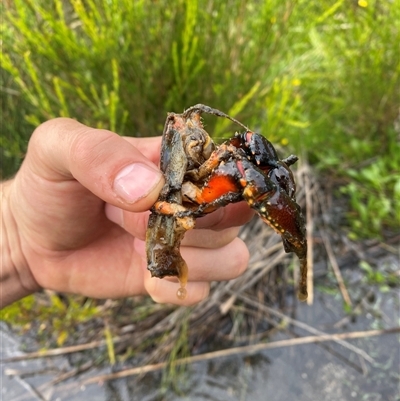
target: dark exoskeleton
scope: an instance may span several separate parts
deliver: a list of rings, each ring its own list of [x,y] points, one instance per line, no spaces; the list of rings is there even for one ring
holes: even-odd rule
[[[202,216],[230,203],[245,200],[269,226],[281,235],[285,251],[295,253],[300,261],[300,279],[298,296],[301,301],[307,299],[307,245],[304,220],[300,207],[295,201],[296,186],[290,166],[298,160],[294,155],[280,161],[274,146],[262,136],[249,130],[246,126],[221,111],[199,104],[188,109],[182,114],[170,113],[167,118],[163,135],[160,167],[165,176],[165,183],[158,200],[152,208],[146,238],[148,268],[154,277],[177,276],[182,284],[177,297],[184,298],[186,293],[185,286],[187,279],[188,269],[179,251],[180,243],[186,231],[194,227],[196,218]],[[215,145],[203,127],[200,116],[203,112],[230,119],[245,129],[244,133],[239,133],[219,146]]]

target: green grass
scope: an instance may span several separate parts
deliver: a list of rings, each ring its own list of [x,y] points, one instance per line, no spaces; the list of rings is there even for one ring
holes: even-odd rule
[[[38,298],[33,295],[24,298],[8,306],[0,311],[0,319],[11,324],[20,329],[21,333],[27,332],[33,330],[44,347],[55,346],[61,346],[68,340],[72,341],[70,337],[76,335],[76,327],[81,324],[99,315],[100,309],[96,306],[95,301],[77,296],[68,296],[68,302],[64,302],[57,294],[49,293],[47,297]]]

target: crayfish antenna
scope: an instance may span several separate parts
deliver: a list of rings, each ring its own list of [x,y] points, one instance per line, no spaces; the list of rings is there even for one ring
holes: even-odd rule
[[[245,129],[246,131],[250,131],[249,128],[239,121],[223,112],[219,110],[203,104],[197,104],[185,110],[183,114],[184,118],[188,118],[192,113],[205,113],[218,116],[219,117],[225,118],[231,121]]]

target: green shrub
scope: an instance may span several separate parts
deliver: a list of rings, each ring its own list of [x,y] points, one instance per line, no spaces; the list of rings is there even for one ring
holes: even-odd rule
[[[11,324],[19,327],[22,332],[32,330],[40,337],[44,338],[43,345],[49,346],[51,342],[61,347],[70,336],[74,336],[76,333],[75,327],[82,323],[90,320],[101,312],[94,301],[78,296],[68,295],[68,301],[63,301],[57,294],[48,292],[47,297],[39,298],[33,295],[28,296],[0,310],[0,319]]]

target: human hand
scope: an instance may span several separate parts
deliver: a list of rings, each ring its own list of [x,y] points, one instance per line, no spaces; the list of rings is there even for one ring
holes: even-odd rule
[[[196,303],[208,296],[210,281],[234,279],[246,269],[249,255],[245,245],[237,236],[239,227],[250,219],[253,214],[246,204],[233,204],[197,220],[196,229],[187,232],[182,243],[181,252],[189,267],[189,279],[186,300],[179,300],[176,295],[178,285],[175,279],[152,279],[147,268],[144,242],[150,208],[156,200],[164,182],[163,176],[157,167],[160,151],[161,138],[123,138],[109,131],[93,129],[67,118],[58,118],[40,125],[32,135],[25,160],[15,178],[2,184],[3,247],[2,254],[4,264],[0,279],[1,307],[42,288],[63,292],[76,293],[98,298],[118,298],[148,293],[155,301],[187,305]]]

